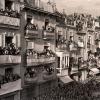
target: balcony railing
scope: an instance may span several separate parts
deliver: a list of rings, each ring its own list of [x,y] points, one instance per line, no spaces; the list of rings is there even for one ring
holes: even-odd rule
[[[26,31],[25,38],[31,39],[34,38],[39,38],[40,30],[38,30],[38,25],[33,24],[29,23],[26,25]]]
[[[25,78],[25,83],[28,84],[32,84],[37,82],[38,78],[37,75],[36,77],[32,77],[32,78],[29,77]]]
[[[19,15],[17,12],[13,11],[5,11],[1,10],[0,13],[0,24],[9,25],[19,27],[20,26],[20,22]]]
[[[0,95],[4,95],[10,93],[21,90],[21,79],[18,79],[18,80],[7,83],[6,83],[2,85],[1,86],[0,91]]]
[[[44,64],[51,63],[55,62],[55,57],[46,57],[42,58],[44,57],[37,58],[31,57],[27,57],[27,66],[37,65]]]
[[[21,62],[21,56],[19,55],[0,55],[0,64],[20,64]]]
[[[28,6],[39,10],[47,12],[54,13],[54,11],[52,7],[52,4],[50,2],[46,3],[48,2],[44,2],[40,0],[36,0],[35,2],[31,0],[25,0],[26,7],[27,6]]]
[[[53,72],[49,74],[48,72],[44,72],[43,75],[43,79],[46,80],[52,80],[56,78],[56,74]]]
[[[21,63],[20,49],[21,48],[16,48],[14,43],[9,44],[8,46],[4,47],[0,47],[0,64],[17,64]]]
[[[43,39],[54,39],[55,38],[55,34],[54,31],[55,33],[55,28],[51,26],[47,26],[47,27],[43,29]]]

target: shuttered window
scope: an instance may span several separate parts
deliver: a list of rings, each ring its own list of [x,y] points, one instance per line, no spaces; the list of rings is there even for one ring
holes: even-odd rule
[[[3,9],[4,11],[5,7],[5,0],[0,0],[0,9]]]

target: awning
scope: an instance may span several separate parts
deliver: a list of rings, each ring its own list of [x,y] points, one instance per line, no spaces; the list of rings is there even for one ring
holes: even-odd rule
[[[62,76],[60,77],[59,77],[61,82],[65,84],[69,83],[73,81],[69,76]]]
[[[91,71],[95,74],[98,74],[100,72],[99,69],[95,68],[93,68],[89,70]]]

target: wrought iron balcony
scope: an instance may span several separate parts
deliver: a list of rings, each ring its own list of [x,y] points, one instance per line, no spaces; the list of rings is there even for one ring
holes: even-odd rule
[[[4,64],[2,65],[7,64],[17,64],[21,63],[21,57],[20,52],[20,48],[16,48],[14,43],[9,44],[8,46],[4,47],[0,47],[0,64]]]
[[[47,26],[47,27],[43,29],[43,39],[50,39],[51,40],[55,38],[55,28],[51,26]]]
[[[13,92],[21,90],[21,79],[18,79],[18,80],[7,83],[1,85],[0,92],[0,96],[3,95]]]
[[[19,55],[0,55],[0,64],[4,64],[2,65],[9,64],[20,64],[21,62],[21,56]]]
[[[31,78],[29,77],[25,77],[25,83],[28,84],[32,84],[37,82],[38,78],[37,76]]]
[[[43,64],[54,63],[55,61],[55,57],[40,57],[38,58],[30,57],[28,55],[27,60],[27,66],[33,66]]]
[[[44,71],[43,75],[43,79],[46,80],[52,80],[56,78],[56,74],[53,72],[49,73],[49,72]]]
[[[86,35],[86,30],[82,29],[83,30],[77,30],[77,34],[82,35]]]
[[[42,30],[40,29],[38,29],[38,25],[33,24],[29,23],[30,24],[27,24],[25,28],[26,32],[25,34],[25,38],[28,39],[41,38],[42,36]]]
[[[8,25],[18,27],[20,26],[20,22],[19,15],[17,12],[13,11],[8,11],[10,12],[4,11],[1,10],[0,13],[0,25]]]

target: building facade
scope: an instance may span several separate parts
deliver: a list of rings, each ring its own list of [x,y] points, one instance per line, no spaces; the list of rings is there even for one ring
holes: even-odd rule
[[[20,52],[21,48],[20,41],[21,40],[20,37],[21,36],[20,33],[20,2],[16,0],[3,0],[1,1],[0,2],[0,100],[20,100],[21,81],[20,74],[20,69],[21,57]]]

